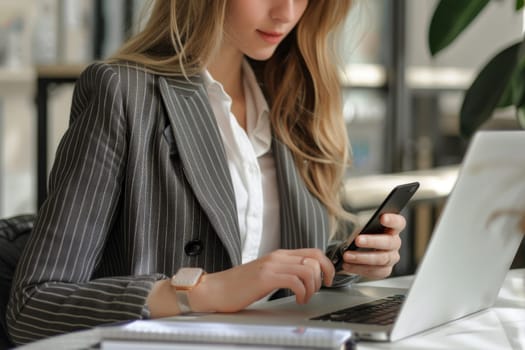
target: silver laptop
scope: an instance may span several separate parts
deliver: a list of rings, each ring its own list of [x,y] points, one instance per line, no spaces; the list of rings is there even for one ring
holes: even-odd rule
[[[522,239],[525,209],[525,131],[483,131],[476,134],[464,159],[457,181],[435,228],[429,245],[409,290],[355,285],[347,288],[336,290],[324,289],[315,294],[307,305],[296,305],[294,296],[255,305],[237,314],[211,314],[181,318],[199,321],[239,322],[247,324],[288,324],[351,329],[358,338],[367,340],[394,341],[466,316],[492,306]],[[375,305],[371,309],[397,308],[393,316],[375,316],[375,320],[361,320],[369,301]],[[382,304],[386,299],[386,307]]]

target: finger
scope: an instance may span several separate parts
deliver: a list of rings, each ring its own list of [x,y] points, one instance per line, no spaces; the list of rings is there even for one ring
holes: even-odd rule
[[[314,285],[315,291],[317,291],[321,288],[322,282],[321,277],[322,273],[321,269],[320,264],[316,259],[307,258],[303,258],[303,265],[310,267],[312,271],[311,272],[315,284]]]
[[[287,274],[293,277],[291,281],[295,284],[297,281],[301,282],[304,287],[300,289],[302,292],[301,299],[303,303],[309,302],[308,301],[317,290],[316,287],[316,279],[320,278],[320,275],[315,275],[312,267],[305,265],[296,265],[292,266],[288,266],[283,274]],[[308,261],[308,259],[305,260]]]
[[[305,264],[314,264],[315,261],[308,262],[314,259],[304,258],[304,263],[297,264],[280,264],[274,268],[274,272],[281,275],[288,275],[296,278],[301,281],[304,287],[304,294],[302,297],[305,302],[309,300],[312,295],[318,290],[316,280],[320,278],[320,272],[316,271],[312,266]],[[290,288],[287,286],[278,286],[278,288]],[[295,283],[295,279],[291,282]]]
[[[358,236],[355,241],[356,245],[361,248],[368,248],[378,250],[399,250],[401,246],[401,237],[397,234],[364,234]]]
[[[260,283],[272,290],[281,288],[290,289],[296,296],[297,303],[301,304],[306,302],[308,292],[307,288],[308,279],[300,272],[303,271],[307,274],[311,271],[310,267],[303,265],[298,257],[277,251],[268,255],[253,262],[254,265],[257,264],[256,277],[252,284],[256,285]],[[313,289],[313,283],[311,289]]]
[[[398,251],[373,251],[361,252],[346,252],[343,257],[344,262],[348,264],[356,265],[373,266],[379,267],[392,266],[399,262],[400,258]]]
[[[365,265],[357,265],[344,263],[342,267],[344,271],[353,274],[357,274],[364,277],[371,279],[380,279],[388,277],[392,272],[392,266],[383,266],[381,267]]]
[[[311,270],[310,274],[311,274],[312,279],[314,282],[314,288],[313,293],[317,292],[321,287],[323,283],[322,279],[323,275],[322,269],[321,268],[321,264],[318,260],[314,258],[302,257],[301,262],[300,264],[310,268]]]
[[[321,280],[322,272],[319,261],[316,259],[321,259],[329,260],[319,249],[301,249],[297,250],[279,250],[269,255],[267,260],[270,265],[277,265],[276,272],[286,274],[292,274],[297,276],[302,280],[306,290],[305,300],[307,300],[318,290],[319,290],[322,284]]]
[[[305,304],[318,289],[317,286],[317,279],[320,279],[320,273],[307,264],[310,259],[310,261],[313,259],[304,258],[301,265],[293,266],[290,267],[293,275],[297,276],[302,282],[305,290],[304,297]]]
[[[318,265],[320,269],[318,276],[322,277],[322,283],[327,286],[331,286],[335,273],[335,269],[333,264],[327,256],[321,251],[317,250],[313,256],[308,258],[314,259]],[[318,280],[321,281],[321,279]]]
[[[289,250],[290,254],[298,256],[303,257],[311,258],[317,260],[320,265],[321,270],[323,278],[324,285],[329,286],[332,284],[333,279],[335,275],[335,269],[332,262],[330,260],[324,253],[324,252],[319,249],[313,248],[303,248],[305,249]]]
[[[284,265],[304,265],[304,259],[309,257],[308,255],[296,253],[294,250],[279,250],[269,254],[267,257],[263,258],[264,259],[277,264]]]
[[[335,275],[335,268],[333,264],[323,252],[322,255],[319,259],[318,261],[320,265],[320,268],[322,272],[322,277],[324,285],[329,286],[331,286],[332,283]]]
[[[273,281],[276,285],[281,286],[278,288],[287,288],[291,290],[295,295],[297,304],[305,304],[307,300],[306,298],[307,292],[304,283],[300,279],[300,278],[294,275],[288,274],[276,274]]]
[[[315,248],[303,248],[301,249],[285,250],[281,250],[281,252],[284,252],[289,255],[292,256],[301,257],[299,258],[305,257],[314,259],[319,260],[326,256],[325,255],[324,252],[319,249]]]
[[[405,227],[406,225],[406,220],[403,215],[388,213],[386,213],[381,216],[380,221],[382,225],[392,230],[397,233],[401,232]]]

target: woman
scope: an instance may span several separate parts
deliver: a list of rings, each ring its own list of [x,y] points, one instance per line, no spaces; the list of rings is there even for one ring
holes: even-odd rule
[[[61,142],[50,178],[49,197],[40,210],[35,228],[18,267],[7,317],[11,338],[19,344],[56,334],[122,320],[167,316],[189,311],[236,312],[280,289],[292,290],[298,303],[305,303],[322,285],[331,286],[335,268],[323,252],[338,219],[346,217],[338,198],[347,158],[347,141],[341,110],[337,72],[331,56],[334,30],[340,26],[350,8],[350,0],[183,0],[159,0],[154,2],[146,28],[129,41],[112,60],[88,67],[77,83],[73,100],[70,125]],[[344,271],[374,278],[386,277],[399,259],[400,233],[406,222],[401,215],[384,215],[381,222],[390,229],[384,234],[359,237],[356,245],[376,249],[372,252],[346,253]]]

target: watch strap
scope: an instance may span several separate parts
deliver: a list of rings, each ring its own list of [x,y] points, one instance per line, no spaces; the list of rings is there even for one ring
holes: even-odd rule
[[[176,290],[176,292],[177,304],[179,309],[182,314],[192,312],[192,310],[190,306],[188,296],[188,291]]]
[[[171,285],[175,288],[176,294],[177,303],[179,310],[182,314],[193,312],[189,302],[188,292],[194,287],[200,283],[202,276],[207,273],[201,268],[195,268],[187,267],[185,268],[180,268],[176,274],[172,277],[171,281]]]

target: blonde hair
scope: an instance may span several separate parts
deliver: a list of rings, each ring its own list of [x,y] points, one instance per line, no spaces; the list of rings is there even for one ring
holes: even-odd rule
[[[349,162],[349,144],[342,112],[341,85],[338,67],[335,60],[337,38],[353,0],[310,0],[303,16],[296,27],[279,46],[273,56],[268,61],[250,61],[271,107],[270,118],[274,133],[279,140],[288,146],[294,157],[298,169],[309,190],[325,205],[332,220],[338,217],[353,220],[342,208],[340,196],[344,174]],[[150,17],[144,29],[128,41],[112,59],[139,62],[147,69],[162,74],[188,76],[202,71],[217,49],[222,39],[227,0],[154,0]],[[337,225],[332,225],[333,231]]]
[[[146,8],[150,8],[150,16],[144,28],[126,42],[108,61],[128,61],[140,63],[147,69],[160,74],[189,76],[201,72],[218,48],[221,41],[227,0],[149,0]]]

